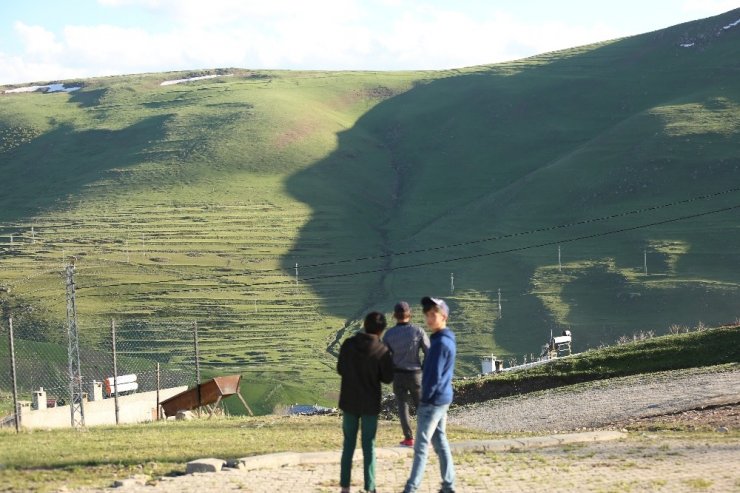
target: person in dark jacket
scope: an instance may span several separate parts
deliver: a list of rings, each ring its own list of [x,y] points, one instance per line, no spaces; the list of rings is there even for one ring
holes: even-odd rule
[[[390,351],[380,339],[380,335],[387,326],[385,315],[378,312],[370,312],[364,320],[364,332],[359,332],[345,341],[340,348],[337,366],[337,370],[341,377],[339,407],[343,412],[343,429],[344,439],[341,462],[340,484],[342,493],[348,493],[351,481],[351,466],[357,439],[358,429],[361,428],[361,439],[363,454],[365,491],[375,492],[375,440],[381,404],[381,382],[390,383],[393,379],[393,363]]]
[[[382,339],[391,350],[394,364],[393,390],[396,399],[401,426],[404,438],[400,445],[410,447],[414,445],[413,433],[410,421],[409,407],[412,402],[414,410],[418,410],[421,393],[421,386],[422,366],[420,358],[420,353],[426,354],[430,344],[428,336],[423,329],[411,323],[411,309],[408,303],[403,300],[395,304],[393,317],[398,321],[395,326],[387,330]]]
[[[422,376],[422,387],[420,405],[417,414],[417,432],[412,469],[403,493],[413,493],[417,491],[422,481],[429,451],[430,443],[438,457],[442,482],[441,493],[454,493],[455,472],[450,449],[446,434],[447,411],[453,398],[452,379],[454,373],[456,353],[455,335],[447,326],[449,308],[445,301],[437,298],[425,297],[421,301],[428,328],[432,331],[430,347],[425,358]]]

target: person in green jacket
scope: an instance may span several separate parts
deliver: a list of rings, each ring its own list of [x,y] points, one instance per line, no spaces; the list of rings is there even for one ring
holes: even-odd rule
[[[386,345],[379,339],[387,324],[385,316],[378,312],[370,312],[364,320],[364,332],[359,332],[345,341],[340,349],[337,365],[337,371],[341,376],[339,407],[343,412],[343,430],[344,440],[341,461],[340,483],[341,493],[350,493],[352,459],[356,445],[358,431],[361,427],[361,437],[364,467],[364,489],[368,492],[375,492],[375,440],[381,404],[381,382],[390,383],[393,379],[393,363],[391,353]]]

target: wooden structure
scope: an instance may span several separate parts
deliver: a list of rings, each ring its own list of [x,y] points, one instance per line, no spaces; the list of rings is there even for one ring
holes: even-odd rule
[[[240,393],[241,375],[229,375],[227,376],[222,376],[209,380],[161,402],[160,404],[166,416],[176,416],[179,411],[192,410],[204,407],[209,411],[209,418],[212,417],[216,409],[223,399],[235,395],[237,396],[251,416],[253,416],[253,412]]]

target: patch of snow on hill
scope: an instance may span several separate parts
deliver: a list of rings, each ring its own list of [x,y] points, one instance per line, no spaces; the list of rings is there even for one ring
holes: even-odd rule
[[[723,27],[724,30],[728,30],[739,25],[740,25],[740,19],[738,19],[738,20]]]
[[[182,79],[170,80],[164,81],[159,85],[164,86],[171,85],[188,82],[193,81],[202,80],[220,77],[226,77],[233,76],[233,74],[227,74],[223,75],[216,74],[210,75],[194,77]]]
[[[50,85],[32,86],[27,86],[13,89],[5,90],[4,93],[16,93],[35,92],[41,90],[45,90],[44,92],[50,93],[57,92],[72,92],[81,89],[81,86],[65,87],[64,84],[48,84]]]

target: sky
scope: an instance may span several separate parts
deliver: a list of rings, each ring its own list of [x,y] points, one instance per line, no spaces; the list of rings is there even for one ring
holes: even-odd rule
[[[0,2],[0,84],[18,84],[110,75],[226,67],[257,69],[378,70],[448,69],[507,61],[546,52],[646,32],[740,8],[740,0],[626,0],[607,2],[588,0],[153,0],[4,0]]]

